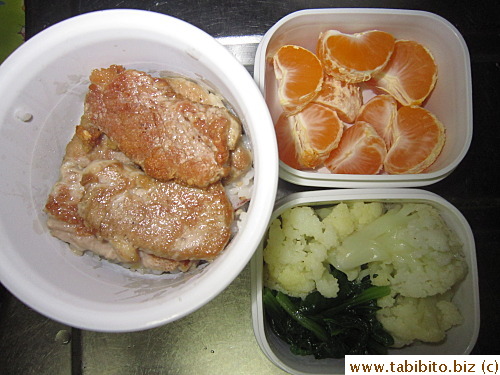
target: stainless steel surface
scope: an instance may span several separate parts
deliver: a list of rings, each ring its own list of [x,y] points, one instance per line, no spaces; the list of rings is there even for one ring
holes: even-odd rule
[[[83,374],[129,375],[136,374],[235,374],[280,374],[284,373],[268,360],[261,351],[253,333],[251,307],[250,270],[248,265],[237,279],[221,294],[208,304],[191,315],[165,326],[140,332],[113,334],[77,330],[54,322],[29,309],[13,297],[8,298],[8,305],[1,310],[9,324],[0,325],[0,352],[8,355],[0,355],[0,374],[48,374],[52,375]],[[221,37],[217,39],[252,73],[255,54],[261,35]],[[9,350],[12,344],[21,350]]]
[[[185,375],[200,374],[285,374],[266,358],[260,349],[253,334],[251,308],[250,270],[248,265],[235,281],[222,293],[198,311],[173,323],[154,329],[138,332],[113,334],[74,330],[44,317],[31,310],[14,298],[9,298],[7,306],[2,306],[3,318],[10,323],[0,325],[0,374],[45,374],[49,375],[92,374],[120,375],[173,374]]]
[[[262,38],[262,35],[246,35],[242,36],[232,36],[215,38],[223,45],[237,58],[240,63],[246,67],[249,73],[253,74],[254,60],[257,48],[259,43]]]
[[[71,374],[71,355],[72,351],[71,340],[71,328],[58,323],[44,317],[29,308],[13,297],[8,298],[0,289],[0,374],[4,375],[11,374],[42,374],[65,375]]]
[[[254,337],[252,326],[250,290],[250,270],[247,266],[237,279],[221,294],[210,303],[194,313],[176,322],[148,331],[124,334],[109,334],[90,332],[82,332],[82,368],[84,374],[115,374],[119,375],[144,374],[177,374],[181,375],[202,374],[283,374],[283,372],[274,366],[262,353]]]
[[[499,195],[500,185],[496,172],[500,158],[498,116],[500,64],[499,9],[495,0],[485,0],[472,4],[464,2],[397,0],[339,0],[253,1],[195,0],[187,2],[132,0],[48,1],[38,0],[26,0],[27,20],[26,32],[29,37],[56,22],[74,15],[94,10],[110,8],[136,8],[152,10],[178,17],[199,27],[216,37],[252,72],[254,55],[260,38],[280,18],[298,9],[329,7],[378,7],[419,9],[437,13],[452,22],[465,37],[471,54],[473,82],[474,122],[474,137],[470,151],[459,167],[443,181],[425,188],[440,195],[459,208],[470,223],[475,236],[480,278],[481,318],[481,331],[473,354],[500,354],[498,314],[500,307],[498,296],[498,271],[500,264],[497,250],[500,239],[500,230],[497,224],[500,205]],[[74,375],[131,374],[282,374],[261,352],[254,337],[251,316],[250,273],[248,265],[237,279],[218,297],[193,314],[163,327],[142,332],[115,334],[88,332],[67,327],[38,314],[20,302],[0,285],[0,374],[70,374]],[[280,181],[278,197],[304,188]]]

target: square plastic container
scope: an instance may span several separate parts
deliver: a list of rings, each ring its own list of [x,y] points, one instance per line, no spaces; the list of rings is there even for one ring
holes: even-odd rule
[[[254,77],[264,95],[275,123],[281,112],[281,107],[277,98],[277,86],[272,63],[272,57],[281,46],[288,44],[300,45],[314,52],[320,32],[330,29],[334,29],[347,33],[353,33],[376,29],[391,33],[398,39],[406,39],[418,41],[430,49],[438,66],[438,76],[435,88],[426,102],[424,107],[436,115],[446,129],[446,141],[440,157],[422,174],[390,175],[385,174],[373,175],[332,174],[324,168],[314,171],[299,171],[280,162],[280,177],[292,183],[307,186],[330,187],[415,187],[428,185],[440,181],[452,172],[463,159],[469,148],[472,136],[472,105],[470,59],[467,46],[459,31],[448,21],[432,13],[421,11],[386,9],[360,9],[315,9],[298,11],[283,18],[266,33],[257,49],[254,70]]]
[[[350,201],[413,202],[426,203],[436,207],[447,224],[458,236],[463,245],[463,249],[468,268],[468,274],[459,286],[453,300],[463,315],[464,323],[450,329],[444,342],[437,344],[430,344],[418,343],[399,349],[390,350],[388,354],[401,355],[456,355],[469,354],[475,345],[479,331],[479,303],[478,280],[475,244],[470,226],[460,211],[447,201],[435,194],[418,189],[401,189],[355,189],[325,190],[295,193],[284,198],[277,202],[272,216],[271,221],[278,217],[286,210],[292,207],[304,205],[330,205]],[[343,359],[326,359],[318,360],[311,356],[297,356],[291,353],[287,344],[282,341],[273,333],[268,325],[264,316],[262,301],[263,279],[263,249],[265,237],[255,253],[251,263],[252,299],[253,329],[257,340],[263,352],[275,365],[292,374],[343,374],[345,363]]]

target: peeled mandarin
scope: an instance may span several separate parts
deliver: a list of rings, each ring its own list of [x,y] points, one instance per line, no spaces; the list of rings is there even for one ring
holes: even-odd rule
[[[276,79],[278,83],[278,95],[279,101],[285,113],[289,115],[297,113],[305,107],[317,94],[320,91],[323,80],[323,69],[321,63],[316,55],[312,52],[302,47],[293,45],[285,45],[278,50],[273,58],[273,65]]]
[[[327,74],[331,75],[340,80],[345,82],[356,83],[366,81],[370,79],[372,75],[381,70],[388,62],[393,52],[395,39],[390,33],[377,30],[371,30],[363,32],[351,34],[343,33],[337,30],[329,30],[320,34],[317,45],[317,54],[322,63]]]

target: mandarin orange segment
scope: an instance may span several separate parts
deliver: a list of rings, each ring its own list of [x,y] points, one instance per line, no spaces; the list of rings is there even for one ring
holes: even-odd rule
[[[330,107],[335,110],[336,110],[341,120],[347,123],[353,123],[362,105],[363,99],[361,90],[358,85],[348,83],[340,81],[331,76],[327,75],[324,78],[321,90],[314,101]]]
[[[314,53],[302,47],[293,45],[285,45],[278,50],[273,57],[273,65],[276,78],[278,82],[278,95],[280,103],[286,113],[290,115],[298,112],[304,108],[317,94],[320,91],[323,79],[323,68],[319,59]]]
[[[296,137],[295,122],[290,119],[285,113],[282,113],[275,124],[275,130],[278,143],[278,149],[279,159],[284,163],[293,168],[298,169],[303,169],[303,166],[299,163],[297,150],[296,147]]]
[[[445,129],[442,123],[429,111],[419,106],[403,106],[398,111],[393,133],[393,143],[387,154],[384,165],[386,172],[390,174],[408,174],[421,173],[433,163],[439,155],[445,143]]]
[[[392,96],[383,94],[385,95],[377,95],[373,97],[364,104],[360,110],[358,115],[355,121],[363,121],[369,123],[383,139],[388,149],[392,145],[392,137],[393,125],[396,118],[397,110],[397,102]]]
[[[337,148],[332,151],[324,163],[331,173],[342,174],[365,174],[370,175],[379,173],[381,171],[387,151],[384,141],[377,133],[372,126],[365,122],[358,122],[346,129]]]
[[[312,102],[305,107],[302,111],[295,115],[289,116],[281,115],[275,126],[276,130],[279,154],[281,160],[292,167],[299,169],[314,169],[321,165],[331,152],[338,144],[341,138],[343,131],[343,124],[335,111],[330,108],[317,103]]]
[[[377,30],[371,30],[359,33],[348,34],[335,30],[329,30],[320,34],[317,45],[317,54],[323,65],[326,72],[340,80],[352,83],[367,81],[387,64],[394,48],[395,38],[389,33]]]
[[[437,78],[437,65],[432,54],[426,47],[415,41],[403,40],[396,41],[394,51],[387,65],[373,77],[374,84],[380,89],[391,95],[400,103],[405,106],[415,105],[419,105],[429,96],[435,85]]]

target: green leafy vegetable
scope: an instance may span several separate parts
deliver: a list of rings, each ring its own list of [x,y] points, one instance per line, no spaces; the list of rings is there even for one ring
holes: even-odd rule
[[[319,324],[306,316],[300,311],[296,307],[294,303],[290,300],[288,296],[280,292],[278,292],[276,296],[276,300],[283,309],[296,321],[305,328],[311,331],[319,340],[324,341],[328,341],[328,335],[325,329]]]
[[[352,282],[347,279],[346,275],[332,267],[331,272],[339,281],[339,292],[337,298],[326,298],[316,291],[309,294],[304,300],[288,296],[284,293],[264,288],[263,299],[265,313],[268,323],[277,336],[289,344],[291,352],[298,355],[313,355],[317,358],[342,358],[348,354],[387,354],[387,348],[393,344],[393,338],[384,329],[376,317],[375,312],[380,308],[376,305],[376,300],[390,293],[390,288],[385,286],[373,286],[368,276],[359,282]]]

